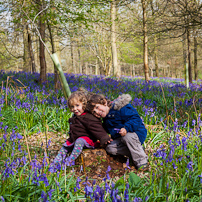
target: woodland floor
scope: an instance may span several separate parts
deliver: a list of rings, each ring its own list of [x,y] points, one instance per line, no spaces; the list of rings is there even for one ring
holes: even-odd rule
[[[122,156],[111,156],[107,154],[105,150],[101,148],[97,149],[84,149],[80,157],[75,161],[74,171],[78,177],[85,176],[91,179],[102,180],[106,176],[106,172],[109,165],[111,167],[111,171],[109,172],[109,176],[117,180],[125,174],[126,170],[126,158]],[[25,140],[25,143],[29,148],[31,159],[36,154],[39,161],[42,161],[42,157],[44,153],[44,151],[48,153],[50,157],[50,162],[54,159],[62,145],[66,139],[66,135],[58,133],[49,132],[45,135],[44,133],[40,133],[34,134],[28,137],[27,138],[27,144]],[[130,164],[131,169],[127,171],[136,173],[138,176],[143,177],[149,176],[150,165],[148,168],[137,171],[134,166]],[[46,143],[50,138],[51,140],[50,146],[46,150],[45,147]],[[81,171],[81,164],[83,167],[83,171]],[[145,153],[148,153],[147,149]],[[46,137],[47,134],[47,138]]]

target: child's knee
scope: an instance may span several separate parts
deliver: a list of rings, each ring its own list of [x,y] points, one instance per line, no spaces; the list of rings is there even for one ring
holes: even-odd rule
[[[75,144],[79,144],[84,145],[85,143],[85,142],[82,138],[78,138],[77,140],[76,138]]]
[[[108,153],[114,155],[116,155],[116,150],[110,145],[109,145],[105,148],[107,152]]]

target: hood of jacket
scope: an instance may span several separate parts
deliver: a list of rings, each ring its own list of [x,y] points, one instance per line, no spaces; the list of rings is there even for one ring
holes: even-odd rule
[[[126,105],[129,104],[129,103],[132,99],[131,95],[127,94],[123,94],[121,95],[116,99],[113,101],[114,108],[115,110],[119,110]]]

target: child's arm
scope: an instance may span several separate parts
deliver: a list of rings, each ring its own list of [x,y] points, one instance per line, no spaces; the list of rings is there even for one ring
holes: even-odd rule
[[[91,122],[88,127],[88,129],[92,136],[93,135],[96,139],[100,140],[100,144],[101,146],[105,144],[110,143],[112,141],[110,137],[104,129],[102,125],[101,121],[91,121]]]
[[[120,112],[121,114],[121,118],[124,122],[124,127],[127,132],[133,132],[137,131],[142,123],[142,121],[138,113],[134,107],[130,104],[128,104],[128,105],[122,108]]]

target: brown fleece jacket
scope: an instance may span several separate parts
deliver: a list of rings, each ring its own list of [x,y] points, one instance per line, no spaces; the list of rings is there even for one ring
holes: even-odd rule
[[[70,127],[70,131],[69,133],[70,137],[68,140],[68,141],[73,142],[78,138],[84,136],[86,136],[93,140],[94,142],[98,140],[100,140],[100,144],[101,146],[109,140],[110,140],[110,138],[109,136],[103,128],[101,120],[93,115],[87,112],[85,115],[77,116],[73,116],[73,117],[69,119]]]

